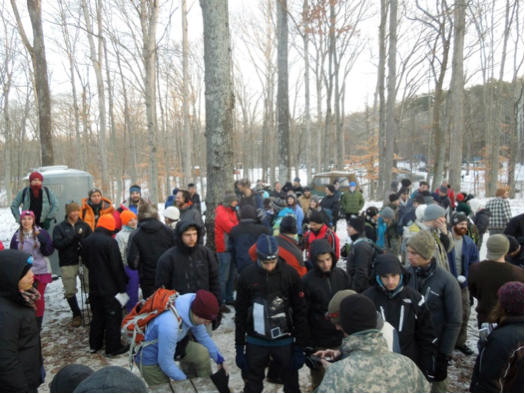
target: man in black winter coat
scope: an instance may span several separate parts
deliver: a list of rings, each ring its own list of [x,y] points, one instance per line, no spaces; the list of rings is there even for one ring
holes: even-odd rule
[[[122,345],[120,341],[120,330],[122,319],[122,306],[116,298],[117,294],[126,292],[127,276],[125,272],[121,254],[116,240],[111,237],[115,229],[115,219],[110,213],[100,216],[95,232],[82,242],[82,261],[89,270],[90,292],[91,307],[93,314],[93,318],[91,322],[89,340],[91,353],[95,353],[101,349],[105,338],[106,350],[106,356],[110,357],[124,353],[129,349],[129,345]]]
[[[144,299],[149,298],[158,287],[155,286],[157,267],[157,263],[160,257],[166,251],[174,245],[174,235],[172,230],[159,220],[158,216],[158,212],[155,206],[151,204],[142,204],[139,209],[137,229],[132,232],[129,237],[127,251],[127,259],[129,267],[135,270],[139,269],[139,281]]]
[[[0,346],[0,392],[36,392],[42,382],[41,375],[42,361],[41,350],[40,333],[35,316],[35,306],[28,293],[35,295],[36,289],[33,288],[33,274],[31,268],[32,259],[30,255],[24,252],[16,250],[1,250],[0,255],[0,331],[1,335]]]
[[[433,255],[433,251],[435,246],[433,236],[428,232],[422,231],[407,240],[408,259],[411,265],[409,271],[411,275],[409,285],[425,297],[425,302],[429,309],[437,338],[438,355],[437,355],[432,392],[447,392],[447,370],[460,330],[462,322],[462,300],[460,287],[457,280],[453,275],[437,265]]]
[[[415,362],[429,381],[434,380],[434,366],[437,353],[436,338],[429,309],[425,303],[425,298],[418,292],[412,288],[407,286],[410,280],[410,274],[401,264],[398,258],[391,254],[384,254],[377,257],[374,263],[374,270],[372,280],[375,285],[362,293],[371,298],[383,319],[388,322],[397,330],[402,354]]]
[[[333,229],[336,229],[337,225],[337,221],[339,217],[340,206],[340,202],[335,193],[335,189],[334,185],[327,185],[325,188],[325,192],[326,194],[321,201],[320,206],[327,211],[328,217],[329,215],[331,225],[329,226]]]
[[[341,250],[341,256],[346,259],[346,271],[350,277],[351,285],[351,289],[359,293],[370,287],[369,279],[374,257],[374,248],[364,232],[365,224],[362,217],[352,217],[347,223],[347,231],[352,243],[344,245]]]
[[[305,299],[307,307],[307,314],[311,337],[311,342],[315,347],[315,351],[331,349],[336,350],[340,348],[342,341],[343,335],[342,331],[337,330],[335,326],[330,320],[326,319],[326,315],[330,301],[335,294],[341,290],[351,289],[351,281],[346,271],[341,268],[336,267],[336,263],[335,254],[327,240],[323,239],[319,239],[314,241],[311,245],[310,250],[310,257],[314,267],[302,279],[304,287]],[[325,370],[322,366],[317,369],[311,369],[312,385],[312,389],[315,390],[323,380]]]

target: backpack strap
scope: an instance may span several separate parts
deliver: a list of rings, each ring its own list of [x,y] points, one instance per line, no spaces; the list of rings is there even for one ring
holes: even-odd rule
[[[49,203],[51,202],[50,199],[49,189],[47,187],[43,186],[43,188],[45,192]],[[23,202],[29,190],[29,187],[27,187],[23,189],[22,199],[22,203]]]

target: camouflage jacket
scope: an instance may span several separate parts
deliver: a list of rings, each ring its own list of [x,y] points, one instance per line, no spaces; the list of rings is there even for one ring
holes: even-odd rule
[[[347,337],[343,341],[342,347],[343,359],[335,363],[327,370],[321,385],[317,388],[316,392],[325,393],[342,392],[346,393],[363,392],[377,392],[390,393],[403,392],[407,393],[428,392],[430,388],[424,376],[415,363],[405,356],[388,351],[386,340],[379,331],[374,329],[360,332]]]

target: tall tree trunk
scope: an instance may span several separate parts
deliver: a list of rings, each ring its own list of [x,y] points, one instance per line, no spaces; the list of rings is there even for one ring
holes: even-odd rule
[[[463,149],[464,119],[464,89],[463,66],[463,53],[465,29],[465,23],[466,5],[465,0],[456,0],[454,12],[454,49],[452,61],[452,76],[450,85],[452,104],[452,123],[450,141],[451,139],[450,150],[450,174],[449,181],[452,188],[457,191],[461,190],[462,153]]]
[[[5,64],[3,66],[5,72],[2,76],[3,100],[4,130],[4,173],[5,185],[7,201],[7,205],[10,206],[12,202],[11,173],[11,124],[9,104],[9,94],[11,89],[12,77],[12,71],[9,67],[10,59],[8,52],[11,52],[11,48],[7,48],[6,44]]]
[[[182,57],[183,69],[183,114],[185,155],[184,160],[184,170],[186,185],[192,181],[192,146],[189,122],[189,107],[188,103],[189,99],[189,84],[188,61],[189,52],[188,45],[188,28],[187,17],[186,0],[182,0],[182,31],[183,41],[182,39],[183,47]]]
[[[305,91],[305,122],[306,138],[305,155],[307,171],[307,178],[306,182],[308,185],[312,178],[312,169],[311,146],[310,101],[310,78],[309,73],[310,69],[309,60],[309,2],[308,0],[303,0],[303,11],[302,15],[304,32],[303,37],[305,69],[304,73]]]
[[[280,0],[276,2],[277,6],[277,26],[278,32],[277,36],[278,42],[278,82],[277,103],[279,154],[279,181],[283,184],[291,178],[290,151],[289,97],[288,86],[288,30],[287,15],[288,9],[287,4],[287,0]]]
[[[386,52],[386,29],[388,6],[387,0],[381,0],[381,16],[379,30],[379,59],[378,70],[377,91],[379,98],[379,103],[378,130],[379,134],[378,151],[379,164],[378,173],[378,178],[377,195],[382,198],[382,197],[389,186],[385,184],[386,181],[384,177],[385,173],[386,155],[386,132],[385,128],[386,124],[385,119],[385,74]]]
[[[234,98],[231,77],[231,51],[228,10],[228,0],[200,0],[203,15],[204,39],[205,90],[207,156],[207,175],[206,216],[207,246],[214,249],[215,245],[214,233],[215,209],[222,200],[225,191],[233,187],[233,118]]]

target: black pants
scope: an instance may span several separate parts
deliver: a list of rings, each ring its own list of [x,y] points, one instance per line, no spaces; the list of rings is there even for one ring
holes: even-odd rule
[[[146,299],[150,297],[154,292],[156,290],[155,285],[155,279],[141,278],[139,279],[140,285],[140,287],[142,291],[143,299]]]
[[[121,304],[116,300],[114,296],[94,296],[90,294],[90,300],[93,317],[90,327],[90,333],[89,338],[90,348],[95,349],[102,349],[105,336],[106,353],[114,353],[121,348],[120,335],[121,337],[122,309]]]
[[[246,347],[246,356],[248,361],[249,371],[242,371],[242,377],[245,382],[244,393],[259,393],[263,391],[263,382],[265,375],[265,369],[268,364],[271,355],[272,359],[272,363],[279,366],[281,370],[281,379],[284,385],[283,392],[300,392],[297,370],[291,370],[290,367],[293,351],[293,345],[279,346],[272,347],[270,346],[259,346],[248,343]]]

